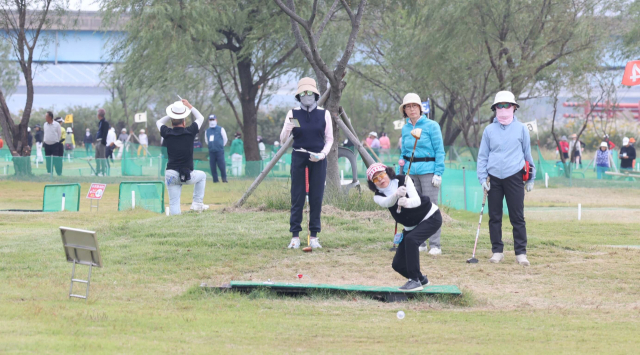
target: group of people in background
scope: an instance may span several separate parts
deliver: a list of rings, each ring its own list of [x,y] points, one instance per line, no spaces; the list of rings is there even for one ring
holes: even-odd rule
[[[604,135],[603,139],[594,155],[593,162],[597,175],[597,179],[604,179],[606,172],[613,168],[613,158],[612,154],[613,150],[616,146],[614,142],[610,139],[608,135]],[[571,164],[574,164],[574,168],[582,168],[582,155],[584,151],[585,144],[577,139],[577,135],[573,134],[568,137],[572,140],[569,142],[566,136],[562,136],[559,142],[560,150],[556,149],[556,154],[562,153],[565,161],[570,159]],[[618,156],[620,160],[620,171],[633,171],[636,166],[636,151],[634,146],[635,138],[623,137],[622,144],[619,151]],[[569,155],[573,151],[573,156]]]

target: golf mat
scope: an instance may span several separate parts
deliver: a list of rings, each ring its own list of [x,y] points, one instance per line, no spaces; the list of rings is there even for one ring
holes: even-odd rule
[[[349,285],[309,284],[287,283],[260,282],[242,281],[231,281],[230,284],[222,287],[220,289],[248,292],[258,288],[268,288],[280,293],[293,295],[300,294],[304,294],[310,291],[321,291],[342,292],[364,294],[377,298],[381,298],[386,301],[403,301],[418,295],[430,295],[445,294],[459,296],[463,294],[458,287],[454,285],[435,285],[425,286],[422,291],[410,292],[401,291],[396,287]]]

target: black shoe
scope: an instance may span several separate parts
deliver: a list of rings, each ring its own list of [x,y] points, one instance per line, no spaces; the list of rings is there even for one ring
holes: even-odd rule
[[[430,284],[430,283],[426,276],[423,275],[420,280],[421,284],[424,286],[426,286]]]
[[[213,183],[218,183],[220,181],[213,181]]]
[[[224,183],[228,183],[228,181],[226,180],[221,181]]]
[[[423,285],[418,281],[414,281],[416,280],[409,279],[406,284],[399,288],[400,291],[406,291],[408,292],[419,291],[423,290]]]

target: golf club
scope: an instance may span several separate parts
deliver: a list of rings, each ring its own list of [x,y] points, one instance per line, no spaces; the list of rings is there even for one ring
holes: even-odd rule
[[[487,197],[488,191],[483,189],[484,191],[481,209],[480,213],[479,222],[475,239],[474,247],[473,251],[472,258],[468,259],[466,263],[478,263],[478,259],[476,257],[475,259],[475,254],[477,246],[481,223],[484,209]],[[488,185],[490,181],[490,177],[487,177],[487,183]]]
[[[411,168],[415,153],[418,141],[421,137],[422,129],[418,128],[414,129],[409,133],[415,138],[414,148],[413,146],[413,148],[411,157],[410,162],[406,176],[409,177]],[[398,206],[397,211],[397,213],[401,213],[401,208],[402,207]],[[405,181],[404,185],[406,188],[406,178]]]
[[[305,196],[307,208],[309,208],[308,212],[308,225],[310,222],[310,215],[309,194],[309,171],[307,166],[305,169],[305,176],[306,194],[306,198]],[[312,252],[312,248],[310,245],[310,231],[308,227],[307,247],[302,248],[303,252]]]

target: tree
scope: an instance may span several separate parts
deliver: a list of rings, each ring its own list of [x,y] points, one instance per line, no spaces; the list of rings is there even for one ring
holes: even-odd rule
[[[291,24],[298,47],[314,70],[321,94],[326,90],[327,80],[330,85],[330,95],[324,107],[331,113],[333,124],[333,134],[335,138],[328,158],[327,173],[327,180],[330,187],[337,189],[340,185],[340,180],[337,149],[338,145],[339,130],[337,122],[340,118],[338,112],[344,86],[343,78],[346,73],[347,65],[353,53],[365,8],[368,0],[360,0],[355,14],[347,0],[334,0],[332,6],[327,10],[323,20],[319,25],[314,24],[318,11],[318,0],[314,0],[310,10],[308,19],[302,18],[296,10],[293,0],[287,0],[287,6],[280,0],[273,0],[291,19]],[[342,53],[336,64],[334,70],[330,68],[326,61],[320,54],[319,41],[327,25],[334,17],[339,9],[338,3],[348,16],[351,29]],[[306,34],[306,42],[303,38],[300,28],[301,26]]]
[[[498,90],[509,90],[522,100],[539,95],[538,84],[546,72],[556,70],[561,65],[568,65],[576,70],[590,69],[594,67],[571,65],[576,62],[600,62],[598,58],[611,33],[607,19],[597,15],[613,8],[619,1],[589,0],[575,2],[556,0],[464,0],[444,1],[422,0],[414,2],[403,1],[389,2],[387,10],[379,12],[374,25],[367,32],[364,40],[366,59],[354,65],[354,69],[373,85],[382,88],[399,102],[405,92],[414,92],[431,97],[440,114],[432,116],[441,126],[445,145],[452,145],[461,134],[467,146],[479,146],[483,126],[493,120],[493,114],[488,108],[491,99]],[[585,72],[576,71],[575,76]]]
[[[246,0],[153,2],[138,0],[102,1],[107,20],[115,20],[119,14],[128,14],[130,19],[126,27],[129,35],[114,47],[113,56],[125,60],[124,71],[138,87],[154,86],[171,82],[168,78],[181,81],[180,74],[187,70],[205,70],[232,110],[244,135],[244,145],[247,162],[257,162],[261,160],[257,144],[257,113],[278,78],[293,68],[297,68],[295,55],[296,46],[287,28],[288,24],[275,6],[258,0]],[[261,165],[257,164],[248,164],[247,169],[248,174],[257,174]],[[239,102],[242,113],[241,119],[237,107]],[[174,89],[171,84],[164,88]]]
[[[11,116],[5,100],[4,94],[0,91],[0,120],[6,144],[12,155],[17,157],[30,155],[31,151],[27,141],[27,130],[32,109],[34,93],[33,78],[35,74],[33,66],[34,59],[34,52],[37,46],[46,47],[47,40],[41,37],[42,32],[59,23],[67,5],[66,1],[44,0],[34,0],[30,1],[24,0],[0,0],[0,29],[3,33],[5,41],[11,46],[13,54],[19,66],[25,81],[27,97],[22,115],[17,126]],[[23,159],[14,159],[15,170],[18,175],[31,173],[30,161]]]

